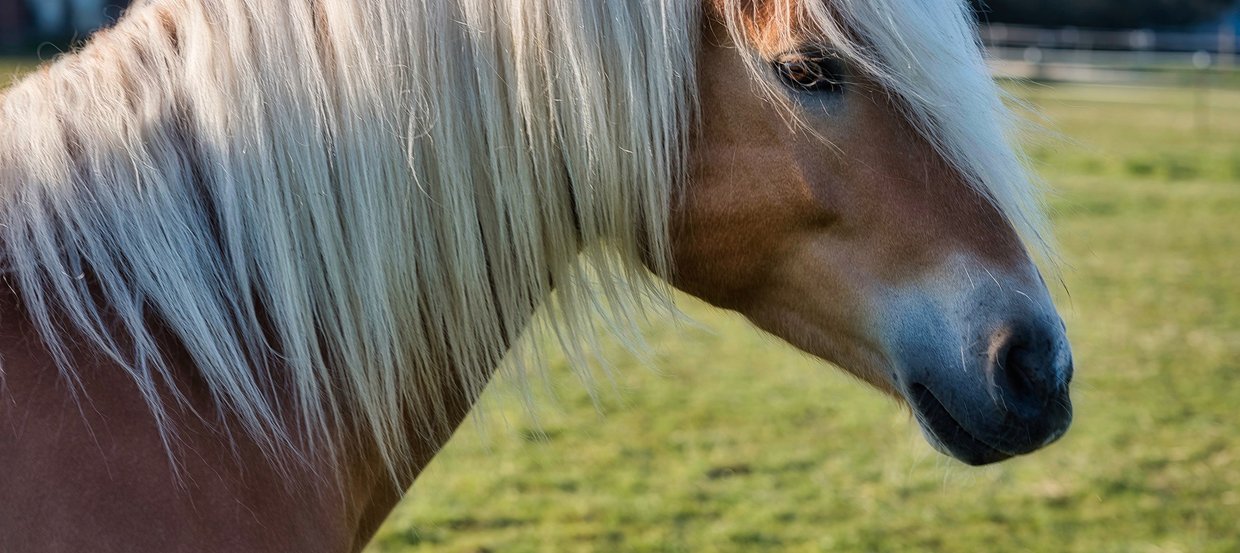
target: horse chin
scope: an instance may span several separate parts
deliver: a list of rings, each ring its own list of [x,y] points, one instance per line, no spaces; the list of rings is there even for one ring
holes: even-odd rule
[[[1040,450],[1059,440],[1069,429],[1072,418],[1071,402],[1067,393],[1050,399],[1042,416],[1036,421],[1014,424],[1012,414],[994,410],[993,405],[975,404],[971,407],[957,403],[950,409],[931,388],[921,384],[913,384],[900,390],[914,413],[925,438],[936,450],[969,465],[978,466],[993,464]]]
[[[1002,451],[975,436],[966,429],[933,394],[925,385],[915,385],[911,387],[907,400],[914,412],[924,436],[937,451],[972,466],[982,466],[998,463],[1012,458],[1016,455]]]

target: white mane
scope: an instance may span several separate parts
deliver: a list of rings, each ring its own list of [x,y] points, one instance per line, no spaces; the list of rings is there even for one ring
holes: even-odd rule
[[[406,422],[429,434],[445,431],[443,394],[456,390],[475,397],[541,305],[546,325],[579,361],[593,342],[599,314],[606,329],[629,330],[648,292],[659,298],[663,288],[642,267],[665,273],[668,209],[682,170],[696,95],[692,77],[703,8],[692,0],[620,0],[573,2],[469,0],[147,0],[81,50],[26,79],[4,97],[0,137],[0,232],[7,270],[53,353],[67,355],[65,332],[81,336],[130,372],[162,424],[177,397],[157,329],[162,328],[184,346],[217,401],[275,453],[305,440],[329,452],[358,437],[374,441],[392,466],[407,458]],[[957,0],[832,0],[830,6],[804,3],[820,33],[876,75],[908,106],[910,116],[1030,237],[1042,236],[1036,195],[1004,136],[1005,112],[982,61],[965,6]],[[61,371],[72,381],[74,370],[63,356]]]

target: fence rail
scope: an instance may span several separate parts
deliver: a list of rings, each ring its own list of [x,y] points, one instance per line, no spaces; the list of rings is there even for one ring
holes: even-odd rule
[[[1156,31],[1148,29],[1113,30],[1084,29],[1075,27],[1051,28],[1001,24],[990,24],[982,27],[981,34],[984,43],[993,46],[1022,47],[1034,46],[1044,48],[1075,50],[1136,50],[1174,52],[1191,52],[1202,51],[1233,56],[1237,50],[1237,38],[1233,28],[1225,25],[1220,27],[1218,33]]]
[[[1240,83],[1240,70],[1236,57],[1236,35],[1225,29],[1216,34],[1163,32],[1147,30],[1111,31],[1068,28],[1056,29],[993,24],[981,27],[981,39],[988,49],[992,69],[998,77],[1093,83],[1183,86],[1207,83]]]

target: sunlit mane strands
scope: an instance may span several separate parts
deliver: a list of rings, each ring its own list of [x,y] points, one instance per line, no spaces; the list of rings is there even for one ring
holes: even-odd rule
[[[312,451],[336,452],[355,439],[374,442],[391,468],[408,458],[407,424],[428,435],[446,432],[444,397],[460,394],[472,401],[541,305],[543,320],[583,371],[597,327],[630,333],[644,300],[664,291],[643,266],[667,274],[668,215],[693,131],[695,59],[703,14],[697,2],[633,0],[590,2],[459,0],[370,1],[150,0],[136,5],[117,27],[9,92],[3,103],[1,238],[10,275],[47,342],[59,352],[69,328],[129,369],[158,417],[176,398],[156,323],[185,347],[218,403],[275,454],[308,442]],[[1036,192],[1005,140],[1005,111],[985,69],[964,4],[946,0],[723,1],[733,35],[750,33],[753,13],[768,14],[765,28],[796,30],[833,45],[900,99],[917,127],[1030,237],[1045,237]]]
[[[157,414],[163,411],[171,376],[149,321],[165,325],[187,349],[219,402],[275,452],[305,437],[338,447],[345,412],[377,442],[391,465],[406,457],[406,419],[423,432],[443,433],[441,398],[461,391],[472,398],[555,284],[558,294],[548,316],[566,344],[588,343],[591,313],[609,304],[617,327],[636,309],[623,283],[643,283],[641,247],[662,270],[667,207],[682,151],[681,132],[687,125],[697,8],[688,3],[391,2],[219,1],[146,1],[87,47],[13,89],[6,98],[4,240],[10,271],[49,344],[62,349],[64,320],[133,372]],[[606,301],[591,300],[580,252],[603,285]]]

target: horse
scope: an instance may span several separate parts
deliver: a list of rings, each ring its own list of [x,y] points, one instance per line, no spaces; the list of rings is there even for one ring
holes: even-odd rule
[[[1014,142],[1018,125],[987,70],[970,9],[962,0],[614,0],[595,2],[456,0],[138,0],[113,26],[12,86],[0,101],[0,297],[0,549],[7,551],[357,551],[464,418],[498,369],[528,380],[543,355],[532,336],[552,337],[588,381],[600,335],[630,341],[646,314],[674,309],[674,289],[746,316],[757,327],[854,375],[909,407],[931,445],[966,464],[982,465],[1033,452],[1057,440],[1071,424],[1072,351],[1036,259],[1056,261],[1040,186]]]

